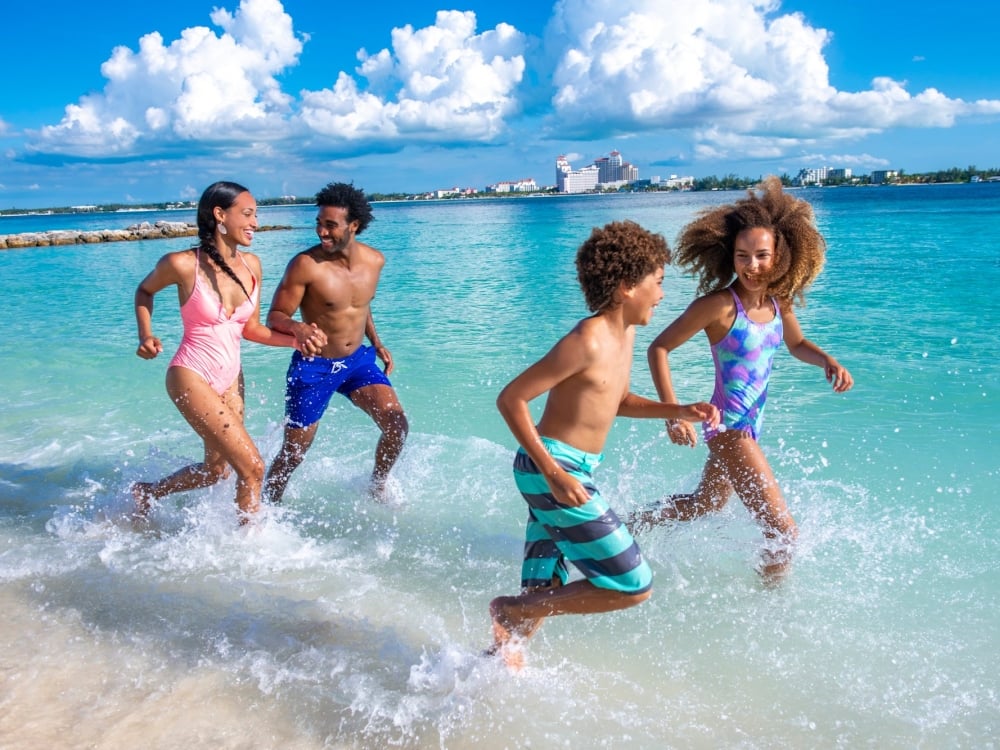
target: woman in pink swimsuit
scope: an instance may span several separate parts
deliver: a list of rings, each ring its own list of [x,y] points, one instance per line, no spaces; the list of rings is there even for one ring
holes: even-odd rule
[[[151,502],[170,494],[209,486],[228,476],[230,466],[237,472],[236,501],[244,524],[258,509],[264,470],[263,460],[245,428],[240,355],[240,338],[267,345],[298,348],[306,354],[313,353],[325,343],[321,331],[304,340],[266,328],[259,320],[261,269],[259,257],[241,250],[250,246],[257,227],[256,202],[246,188],[231,182],[218,182],[205,189],[198,206],[197,220],[199,247],[164,255],[134,293],[139,343],[137,355],[150,360],[162,353],[162,344],[152,331],[153,297],[166,286],[177,285],[183,328],[182,342],[167,368],[166,388],[176,407],[204,442],[204,461],[185,467],[157,482],[133,484],[132,490],[140,518],[148,512]]]
[[[822,269],[826,243],[814,224],[810,204],[785,193],[776,176],[764,181],[759,192],[732,204],[709,209],[683,229],[678,241],[677,265],[693,270],[699,276],[699,297],[653,341],[648,351],[651,374],[662,402],[677,402],[671,379],[668,354],[702,330],[711,345],[716,374],[712,402],[723,414],[718,428],[704,430],[709,453],[698,488],[692,494],[674,495],[654,508],[632,514],[628,523],[635,531],[670,519],[687,520],[722,508],[734,491],[761,526],[768,540],[759,572],[767,579],[777,579],[786,569],[798,530],[767,460],[757,441],[763,414],[773,356],[783,340],[793,357],[821,368],[837,394],[853,386],[852,374],[821,348],[805,338],[792,308]],[[674,419],[668,423],[668,435],[675,444],[694,446],[698,440],[692,425]]]

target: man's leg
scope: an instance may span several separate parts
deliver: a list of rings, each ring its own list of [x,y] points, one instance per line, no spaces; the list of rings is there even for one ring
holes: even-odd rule
[[[274,504],[280,504],[290,476],[303,460],[315,437],[319,425],[319,421],[303,428],[298,428],[286,425],[282,447],[268,470],[264,485],[264,501]]]
[[[380,498],[384,490],[386,480],[401,452],[408,433],[408,421],[394,389],[390,386],[382,384],[373,384],[356,389],[349,394],[350,400],[359,408],[369,415],[382,432],[376,448],[374,466],[371,479],[373,492]]]

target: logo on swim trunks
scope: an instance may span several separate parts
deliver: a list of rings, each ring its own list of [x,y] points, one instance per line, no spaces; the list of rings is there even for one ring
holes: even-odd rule
[[[331,370],[330,374],[335,374],[340,372],[347,368],[348,366],[345,361],[341,360],[333,361],[331,365]]]

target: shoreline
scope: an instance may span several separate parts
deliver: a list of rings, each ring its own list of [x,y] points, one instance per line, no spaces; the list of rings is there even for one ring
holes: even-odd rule
[[[134,241],[192,236],[197,236],[197,225],[185,222],[158,221],[154,223],[146,222],[131,225],[124,229],[80,230],[52,230],[4,235],[0,235],[0,250],[21,249],[35,247],[64,246],[82,244],[94,244],[125,241]],[[257,231],[289,230],[293,227],[281,225],[258,226]]]

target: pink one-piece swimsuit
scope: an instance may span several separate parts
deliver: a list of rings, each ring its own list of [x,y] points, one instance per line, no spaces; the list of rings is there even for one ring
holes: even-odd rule
[[[191,295],[180,309],[183,326],[183,335],[179,348],[170,362],[169,367],[178,366],[195,371],[204,378],[217,393],[223,394],[237,378],[241,369],[240,346],[244,327],[256,308],[259,290],[256,278],[253,279],[250,297],[233,310],[232,316],[227,316],[219,295],[214,292],[200,275],[200,250],[196,250],[195,282]]]

